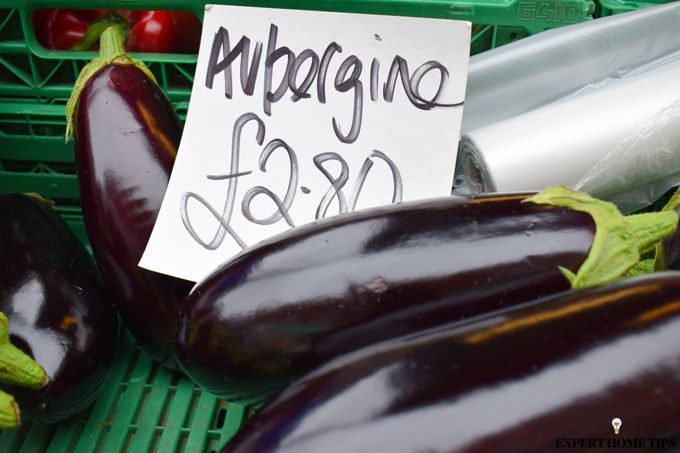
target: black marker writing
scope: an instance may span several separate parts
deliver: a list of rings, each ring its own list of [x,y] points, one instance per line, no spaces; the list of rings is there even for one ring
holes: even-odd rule
[[[245,113],[236,120],[232,133],[232,145],[230,165],[230,173],[226,175],[214,176],[208,175],[207,178],[213,180],[228,179],[228,186],[225,204],[221,215],[199,195],[192,192],[185,192],[180,203],[181,219],[186,229],[193,238],[206,249],[215,250],[221,245],[228,232],[241,247],[245,247],[243,241],[229,226],[233,210],[236,194],[238,176],[244,175],[239,170],[239,160],[242,128],[250,121],[255,121],[257,125],[256,142],[262,146],[265,133],[265,126],[262,120],[254,113]],[[203,241],[199,236],[191,224],[188,213],[188,201],[193,198],[208,208],[210,212],[220,223],[212,240],[208,242]]]
[[[275,24],[271,24],[270,29],[267,50],[267,57],[265,63],[265,70],[263,107],[264,113],[271,116],[271,103],[280,100],[285,94],[288,88],[290,81],[290,74],[295,58],[295,54],[287,47],[276,48],[278,33],[278,28]],[[287,58],[284,78],[275,92],[271,91],[272,84],[273,66],[278,60],[284,56]]]
[[[255,140],[258,145],[262,145],[265,137],[265,127],[262,119],[250,111],[240,116],[235,123],[232,132],[230,173],[221,175],[205,175],[211,181],[228,181],[224,205],[221,213],[201,195],[190,191],[185,192],[180,201],[180,214],[184,227],[191,237],[205,249],[214,250],[220,247],[228,233],[242,250],[247,245],[231,224],[237,193],[238,179],[252,175],[252,170],[241,171],[239,167],[242,133],[245,126],[250,122],[255,122],[257,126]],[[283,199],[268,188],[259,185],[248,189],[241,200],[241,213],[246,220],[258,225],[271,225],[283,219],[290,228],[296,226],[290,214],[299,184],[299,166],[295,151],[284,140],[276,138],[266,144],[259,157],[258,168],[262,173],[266,173],[268,160],[276,150],[283,149],[287,154],[289,165],[289,173],[287,189]],[[355,182],[351,197],[348,202],[344,192],[349,176],[349,166],[340,154],[332,152],[320,153],[312,158],[312,162],[331,184],[317,206],[315,214],[316,219],[326,217],[330,205],[335,198],[338,202],[338,214],[354,210],[369,172],[374,164],[374,159],[382,160],[387,164],[392,174],[393,183],[392,192],[392,202],[402,201],[403,185],[401,175],[395,163],[381,151],[375,150],[365,160]],[[211,241],[204,241],[195,229],[191,220],[188,205],[192,199],[205,209],[219,224]],[[252,201],[259,195],[267,196],[274,204],[274,213],[259,219],[253,214],[251,207]],[[325,164],[332,161],[340,163],[340,173],[337,177],[333,176]],[[304,186],[299,187],[304,194],[311,194],[310,189]]]
[[[302,98],[308,98],[311,96],[307,92],[312,84],[319,67],[319,57],[314,52],[309,49],[307,49],[300,54],[295,60],[292,67],[289,80],[289,85],[293,94],[292,99],[296,101]],[[311,65],[302,83],[298,86],[296,83],[299,70],[307,59],[311,59]]]
[[[401,175],[395,163],[379,150],[374,150],[370,157],[366,158],[357,178],[357,181],[349,202],[350,210],[355,210],[359,195],[360,194],[368,174],[374,163],[373,162],[372,157],[378,158],[386,162],[391,171],[393,179],[393,188],[392,203],[396,203],[402,201],[403,185]]]
[[[347,181],[349,172],[348,165],[338,153],[328,152],[314,156],[313,161],[316,167],[324,174],[331,184],[331,185],[323,197],[316,210],[315,219],[319,219],[325,217],[329,206],[332,200],[337,197],[339,205],[339,213],[347,213],[347,203],[342,189]],[[340,174],[337,178],[333,177],[327,169],[322,165],[326,162],[330,160],[339,162],[341,166],[341,170]]]
[[[378,74],[380,66],[380,62],[374,57],[371,64],[371,78],[370,93],[371,101],[376,101],[378,98]]]
[[[241,64],[240,79],[243,92],[248,95],[253,94],[262,51],[262,42],[257,42],[255,48],[252,63],[249,70],[248,63],[250,52],[250,39],[244,36],[233,50],[230,48],[229,35],[227,31],[224,27],[220,27],[215,35],[211,49],[207,71],[205,84],[207,88],[212,88],[216,74],[223,71],[224,79],[224,90],[226,98],[231,99],[233,95],[232,86],[232,79],[231,64],[239,55],[241,58]],[[221,49],[224,56],[223,60],[217,62]]]
[[[335,88],[340,92],[346,92],[354,88],[354,103],[351,129],[347,135],[343,135],[335,118],[333,118],[333,128],[337,138],[343,143],[354,143],[358,137],[361,126],[362,113],[363,109],[363,86],[359,79],[362,69],[362,62],[355,56],[350,56],[344,60],[337,73],[335,80]],[[352,69],[351,76],[346,77],[351,67]]]
[[[206,249],[213,250],[221,245],[221,241],[217,246],[204,242],[202,239],[194,229],[189,219],[188,208],[188,203],[190,199],[194,199],[207,209],[220,224],[220,228],[229,233],[241,248],[245,248],[246,244],[245,243],[229,224],[205,198],[193,192],[185,192],[182,198],[180,206],[180,215],[185,228],[192,238]]]
[[[409,74],[408,64],[406,60],[397,55],[393,61],[387,80],[384,85],[383,92],[384,99],[390,102],[393,100],[397,76],[399,76],[406,94],[411,103],[416,107],[423,110],[427,110],[437,107],[454,107],[463,105],[463,101],[456,103],[449,104],[436,102],[447,83],[449,74],[445,67],[438,62],[434,61],[429,61],[418,67],[411,78]],[[436,93],[432,100],[425,100],[419,95],[420,90],[419,86],[425,74],[433,69],[440,69],[440,74],[439,85]]]
[[[326,80],[329,64],[335,52],[342,52],[342,48],[339,44],[332,42],[327,47],[322,57],[318,73],[317,84],[317,93],[318,101],[322,104],[326,103],[326,94],[325,92]]]
[[[271,23],[269,32],[264,67],[263,100],[263,112],[268,116],[272,115],[272,106],[286,95],[289,89],[292,93],[291,97],[294,102],[311,98],[310,89],[316,79],[316,99],[321,105],[327,102],[326,86],[329,68],[335,55],[343,52],[342,46],[335,42],[328,44],[321,57],[312,49],[305,49],[297,55],[291,48],[278,44],[279,32],[278,25]],[[431,60],[419,65],[411,75],[407,59],[397,54],[392,61],[382,88],[382,101],[393,102],[398,80],[411,105],[419,109],[426,110],[461,106],[464,102],[441,102],[450,75],[448,69],[440,62]],[[213,89],[214,78],[219,72],[224,72],[224,91],[227,98],[233,97],[231,67],[237,57],[241,57],[241,85],[245,96],[253,95],[255,82],[261,61],[262,42],[257,41],[252,58],[252,64],[248,65],[250,58],[250,38],[243,36],[234,49],[230,49],[229,32],[221,26],[214,36],[207,68],[205,87]],[[347,132],[342,132],[348,128],[341,128],[337,119],[333,117],[331,123],[336,136],[340,142],[348,144],[356,141],[360,133],[363,115],[364,101],[362,75],[363,62],[355,55],[349,55],[344,59],[333,78],[333,85],[338,94],[353,91],[353,107],[352,122]],[[380,102],[380,60],[372,58],[368,77],[371,102]],[[430,99],[425,99],[421,92],[421,84],[425,77],[435,69],[438,73],[437,91]],[[274,90],[274,66],[284,59],[286,67],[282,77]],[[300,73],[302,66],[309,61],[309,66],[301,81]],[[223,59],[218,60],[221,52]]]
[[[283,217],[291,228],[295,226],[288,212],[293,202],[298,179],[298,165],[297,158],[293,150],[281,139],[273,139],[265,148],[260,156],[259,167],[262,172],[266,172],[266,164],[273,151],[279,148],[284,148],[287,152],[289,158],[290,166],[289,180],[286,194],[283,201],[270,190],[261,186],[257,186],[248,190],[244,196],[242,204],[242,212],[245,218],[254,223],[262,225],[273,224]],[[260,194],[264,194],[274,201],[278,210],[275,213],[264,219],[256,219],[249,208],[253,198]]]

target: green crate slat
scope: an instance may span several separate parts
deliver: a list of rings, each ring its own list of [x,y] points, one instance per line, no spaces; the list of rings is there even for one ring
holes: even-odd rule
[[[146,453],[153,450],[151,449],[155,436],[157,435],[156,431],[165,403],[168,394],[172,376],[170,372],[165,368],[161,368],[158,372],[157,376],[150,391],[146,406],[141,414],[140,419],[135,436],[130,446],[130,453]]]
[[[70,451],[78,436],[82,430],[82,424],[73,420],[68,420],[70,421],[60,423],[57,427],[56,431],[50,442],[50,444],[45,453],[60,453],[65,451],[64,445]]]
[[[74,233],[81,243],[83,243],[89,251],[90,247],[86,229],[82,218],[73,218],[75,219],[64,218],[67,224]]]
[[[180,440],[182,433],[182,427],[188,411],[191,406],[193,393],[195,389],[191,383],[183,379],[177,387],[176,392],[168,412],[165,428],[162,433],[158,447],[158,452],[174,451]]]
[[[19,453],[35,453],[43,450],[47,443],[45,438],[49,432],[53,430],[53,426],[42,424],[33,424],[28,432],[25,440],[19,450]]]
[[[201,395],[194,413],[194,417],[190,427],[189,435],[187,440],[186,451],[201,451],[206,442],[209,427],[212,421],[212,416],[218,401],[216,397],[204,391]]]
[[[131,339],[128,334],[122,337],[117,354],[117,360],[107,379],[112,385],[105,386],[94,405],[76,445],[74,449],[74,453],[85,453],[95,451],[103,430],[111,424],[108,418],[114,403],[119,393],[119,386],[123,379],[128,368],[130,359],[133,357],[134,349]],[[63,448],[60,453],[70,451]]]
[[[0,84],[0,95],[5,96],[11,96],[38,97],[40,96],[52,98],[65,98],[69,96],[72,89],[72,83],[62,83],[54,85],[38,87],[21,85]]]
[[[40,116],[56,116],[63,117],[65,113],[65,105],[26,104],[25,103],[0,102],[0,114],[7,114],[30,115],[34,114]]]
[[[22,440],[25,436],[27,431],[26,427],[21,427],[20,429],[12,430],[4,430],[0,431],[0,445],[2,446],[2,450],[9,452],[17,451],[20,447]]]
[[[600,16],[602,17],[636,10],[648,7],[655,6],[662,4],[669,3],[675,0],[656,0],[637,2],[639,1],[613,0],[598,0],[600,7]]]
[[[51,163],[72,163],[74,160],[74,155],[73,142],[65,143],[62,137],[47,137],[43,138],[35,137],[3,137],[0,135],[3,144],[0,150],[0,161],[5,160],[32,160]]]
[[[121,399],[120,405],[103,447],[103,451],[122,451],[129,436],[130,426],[134,422],[134,417],[138,410],[145,388],[145,382],[152,365],[152,359],[146,354],[142,354],[136,364],[131,378]]]
[[[245,421],[246,411],[246,407],[238,404],[230,404],[227,408],[225,423],[230,429],[226,431],[220,439],[220,443],[225,444],[237,433],[238,429],[243,423]]]
[[[26,52],[28,48],[24,41],[16,40],[9,40],[0,42],[0,53],[6,53],[10,54],[13,53],[17,54],[21,54]]]
[[[591,19],[595,6],[593,0],[420,0],[371,0],[349,1],[327,0],[232,0],[219,3],[279,8],[366,13],[457,19],[493,27],[493,37],[481,36],[478,42],[473,41],[471,50],[475,53],[498,46],[547,29]],[[27,0],[5,0],[4,4],[8,12],[0,32],[0,96],[49,97],[68,98],[79,68],[94,56],[94,52],[55,51],[46,49],[36,40],[30,12],[41,7],[54,7],[54,2]],[[196,55],[168,54],[132,54],[147,63],[157,76],[172,101],[184,101],[189,99],[196,59]],[[136,0],[133,7],[141,9],[169,9],[190,11],[202,18],[204,3],[187,0]],[[127,1],[59,1],[59,7],[102,8],[130,7]],[[24,40],[16,39],[16,34],[20,34]],[[12,35],[4,40],[3,34]]]
[[[53,174],[27,173],[17,173],[0,171],[0,193],[19,192],[36,192],[48,198],[61,198],[78,199],[79,195],[77,180],[75,175]]]

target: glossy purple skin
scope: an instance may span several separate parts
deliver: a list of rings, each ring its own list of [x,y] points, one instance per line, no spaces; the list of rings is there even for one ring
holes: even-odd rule
[[[104,67],[87,82],[79,98],[75,131],[77,169],[84,220],[97,264],[106,283],[113,293],[116,306],[126,326],[152,357],[169,365],[174,365],[171,348],[179,305],[191,287],[189,283],[142,269],[138,265],[149,238],[163,199],[181,135],[178,119],[165,95],[141,70],[131,65],[114,64]]]
[[[621,438],[669,438],[666,448],[680,445],[680,272],[646,275],[601,287],[571,292],[524,304],[436,331],[386,342],[339,358],[297,381],[255,415],[222,452],[411,452],[437,451],[476,452],[553,452],[557,439],[598,438],[615,439],[611,423],[614,416],[622,419]],[[604,451],[595,447],[583,451]]]
[[[77,412],[93,402],[107,375],[114,360],[118,336],[118,320],[110,295],[98,277],[94,262],[61,218],[50,208],[32,198],[21,195],[1,195],[0,200],[0,310],[9,318],[10,341],[33,357],[45,370],[49,379],[48,383],[38,391],[6,386],[7,390],[17,398],[23,414],[32,414],[40,422],[58,422]]]
[[[452,197],[390,206],[334,218],[285,233],[248,250],[227,263],[196,287],[181,310],[175,350],[181,367],[197,384],[224,398],[243,382],[266,382],[303,373],[340,354],[380,341],[568,289],[570,284],[558,269],[560,265],[576,271],[587,256],[594,236],[594,222],[588,214],[567,209],[522,202],[526,194],[473,199]]]

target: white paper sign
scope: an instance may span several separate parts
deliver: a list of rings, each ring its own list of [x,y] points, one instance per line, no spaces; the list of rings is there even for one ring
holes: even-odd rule
[[[449,194],[451,189],[465,93],[470,39],[470,23],[447,20],[210,5],[206,7],[200,50],[188,114],[179,150],[163,205],[140,266],[196,282],[242,249],[287,229],[321,218],[368,207]]]

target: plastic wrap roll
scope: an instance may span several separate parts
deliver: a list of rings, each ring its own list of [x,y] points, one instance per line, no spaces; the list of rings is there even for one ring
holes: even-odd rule
[[[465,109],[462,126],[462,134],[532,110],[584,89],[598,87],[622,76],[633,69],[650,64],[655,64],[674,53],[680,52],[680,1],[669,4],[581,23],[546,31],[472,57],[470,61]]]
[[[459,155],[469,185],[473,192],[539,190],[554,184],[561,184],[585,190],[596,196],[604,196],[628,191],[671,176],[680,171],[680,58],[643,73],[623,79],[606,87],[562,100],[471,132],[462,137]]]

